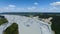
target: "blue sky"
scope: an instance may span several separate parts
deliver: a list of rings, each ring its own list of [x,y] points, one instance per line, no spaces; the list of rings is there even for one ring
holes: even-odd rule
[[[0,11],[3,12],[60,12],[60,9],[59,11],[60,7],[60,0],[0,0]]]

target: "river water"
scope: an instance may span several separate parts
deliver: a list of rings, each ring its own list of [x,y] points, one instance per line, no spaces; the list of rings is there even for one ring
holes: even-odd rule
[[[0,26],[0,34],[3,34],[3,30],[4,30],[8,27],[13,23],[17,23],[18,24],[18,28],[19,34],[52,34],[51,26],[47,23],[46,23],[34,18],[24,16],[14,15],[2,15],[5,16],[5,17],[8,21],[9,22]]]

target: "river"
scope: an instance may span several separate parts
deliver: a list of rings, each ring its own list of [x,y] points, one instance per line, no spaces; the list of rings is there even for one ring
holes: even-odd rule
[[[8,27],[13,23],[17,23],[18,24],[18,28],[19,34],[52,34],[52,31],[50,25],[47,23],[45,23],[37,19],[29,17],[16,15],[2,15],[5,16],[5,17],[8,21],[9,22],[0,26],[0,34],[3,34],[3,30],[4,30]]]

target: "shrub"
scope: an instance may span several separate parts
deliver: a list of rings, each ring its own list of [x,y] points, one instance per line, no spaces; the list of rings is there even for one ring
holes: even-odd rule
[[[5,30],[4,31],[3,33],[6,34],[18,34],[18,24],[14,23]]]
[[[0,18],[0,25],[1,25],[8,22],[9,21],[5,18]]]

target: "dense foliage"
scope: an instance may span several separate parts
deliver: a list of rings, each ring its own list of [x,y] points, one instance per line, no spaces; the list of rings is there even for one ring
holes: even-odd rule
[[[5,18],[0,18],[0,25],[1,25],[8,22],[9,21]]]
[[[10,26],[6,28],[8,29],[4,30],[4,34],[18,34],[18,24],[14,23]]]
[[[52,21],[51,19],[52,25],[51,26],[53,31],[55,31],[55,34],[60,34],[60,14],[40,14],[39,16],[40,18],[44,18],[53,17]]]

